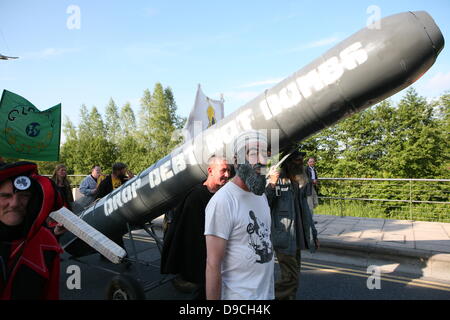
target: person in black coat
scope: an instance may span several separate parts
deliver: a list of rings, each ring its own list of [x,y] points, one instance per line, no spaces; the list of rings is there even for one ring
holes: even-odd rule
[[[199,300],[206,300],[205,289],[206,245],[204,233],[205,215],[205,209],[210,199],[228,180],[230,176],[230,168],[226,160],[216,156],[212,156],[209,160],[208,173],[208,177],[206,181],[196,186],[191,189],[177,208],[175,209],[172,221],[168,224],[167,231],[165,235],[161,259],[161,274],[179,274],[184,281],[188,281],[197,285],[194,299]]]

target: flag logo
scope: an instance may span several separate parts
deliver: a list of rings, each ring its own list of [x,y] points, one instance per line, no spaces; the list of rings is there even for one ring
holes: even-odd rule
[[[215,114],[215,110],[212,106],[211,104],[210,104],[207,109],[208,123],[208,128],[216,123]]]
[[[36,122],[32,122],[34,123],[30,123],[26,128],[26,132],[28,136],[33,137],[37,137],[39,135],[40,131],[40,124]]]

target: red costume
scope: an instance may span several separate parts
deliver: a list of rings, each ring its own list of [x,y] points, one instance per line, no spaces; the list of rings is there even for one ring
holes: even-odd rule
[[[24,176],[29,178],[31,182],[32,197],[27,207],[27,214],[22,224],[17,227],[10,227],[0,222],[0,299],[59,299],[59,285],[60,263],[59,256],[62,250],[52,231],[46,225],[49,213],[60,208],[62,204],[61,197],[56,191],[53,183],[47,178],[37,174],[37,166],[29,162],[21,162],[13,164],[0,166],[0,183],[16,177]]]

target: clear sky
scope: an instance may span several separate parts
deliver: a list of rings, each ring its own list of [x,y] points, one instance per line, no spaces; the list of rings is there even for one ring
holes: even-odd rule
[[[103,113],[111,96],[120,108],[128,101],[137,113],[144,88],[152,90],[156,82],[172,87],[180,115],[187,116],[194,102],[197,84],[201,83],[204,93],[215,100],[224,94],[226,116],[265,90],[303,67],[342,40],[363,28],[376,12],[369,6],[376,6],[382,17],[405,11],[425,10],[433,17],[446,39],[447,43],[434,66],[414,86],[422,96],[435,97],[450,89],[450,0],[386,1],[377,0],[333,1],[266,1],[262,0],[192,1],[165,1],[25,0],[8,1],[0,0],[0,53],[4,55],[19,56],[17,60],[0,61],[0,91],[6,89],[25,97],[42,111],[61,102],[63,113],[77,125],[80,106],[84,103],[89,109],[94,105]]]

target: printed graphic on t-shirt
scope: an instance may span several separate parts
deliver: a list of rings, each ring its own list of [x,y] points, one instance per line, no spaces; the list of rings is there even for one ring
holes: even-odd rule
[[[254,250],[256,255],[258,255],[260,259],[255,261],[261,264],[266,263],[271,261],[273,256],[273,251],[270,239],[270,226],[268,226],[263,222],[259,221],[259,220],[255,215],[253,211],[249,211],[250,222],[247,226],[247,232],[249,235],[249,244]]]

